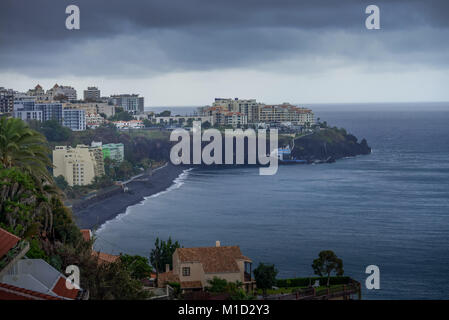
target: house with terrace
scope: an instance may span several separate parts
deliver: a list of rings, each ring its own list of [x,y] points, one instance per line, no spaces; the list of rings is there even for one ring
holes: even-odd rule
[[[172,256],[173,270],[169,270],[169,265],[166,266],[166,272],[159,274],[158,283],[158,287],[163,287],[171,282],[179,282],[182,290],[186,291],[203,290],[209,285],[209,281],[216,277],[227,280],[229,282],[239,282],[243,284],[243,288],[248,292],[255,288],[255,282],[251,275],[252,271],[252,260],[242,254],[239,246],[221,246],[218,240],[215,247],[177,248]]]

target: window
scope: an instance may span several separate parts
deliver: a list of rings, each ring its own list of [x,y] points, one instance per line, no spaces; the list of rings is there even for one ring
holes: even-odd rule
[[[190,267],[183,267],[182,270],[182,275],[185,276],[190,276]]]

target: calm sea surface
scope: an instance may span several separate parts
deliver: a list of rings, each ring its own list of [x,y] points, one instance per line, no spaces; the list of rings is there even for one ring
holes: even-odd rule
[[[193,170],[182,175],[168,191],[148,198],[142,203],[128,208],[127,212],[102,226],[98,232],[97,249],[112,253],[126,252],[148,256],[156,237],[165,239],[171,236],[185,246],[213,246],[218,239],[224,245],[239,245],[245,255],[251,257],[256,265],[260,262],[274,263],[279,271],[279,277],[309,276],[313,274],[311,266],[312,261],[321,250],[330,249],[343,259],[345,273],[364,283],[366,266],[373,264],[379,266],[381,273],[381,290],[363,290],[363,299],[449,299],[449,104],[423,104],[409,105],[320,105],[312,106],[317,116],[331,125],[341,126],[361,139],[365,136],[374,152],[370,155],[340,160],[333,164],[282,166],[275,176],[258,176],[258,169]]]

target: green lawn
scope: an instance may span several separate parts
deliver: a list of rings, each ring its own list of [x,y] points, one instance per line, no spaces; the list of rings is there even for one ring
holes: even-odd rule
[[[306,289],[309,287],[281,287],[283,288],[275,289],[277,290],[271,289],[267,290],[267,294],[271,295],[280,294],[285,294],[294,293],[302,289]],[[325,286],[322,286],[316,287],[316,293],[318,294],[323,292],[327,292],[327,289],[330,288],[330,289],[338,287],[342,287],[342,285],[330,285],[329,287]],[[263,294],[262,290],[258,289],[256,293],[259,295]]]

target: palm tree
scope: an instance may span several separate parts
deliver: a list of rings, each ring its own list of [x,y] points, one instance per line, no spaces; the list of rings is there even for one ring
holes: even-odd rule
[[[29,128],[27,124],[20,119],[1,117],[0,120],[0,167],[6,168],[17,167],[28,172],[33,176],[40,179],[42,178],[50,182],[52,178],[47,168],[52,166],[49,157],[49,150],[45,137],[36,131]]]

